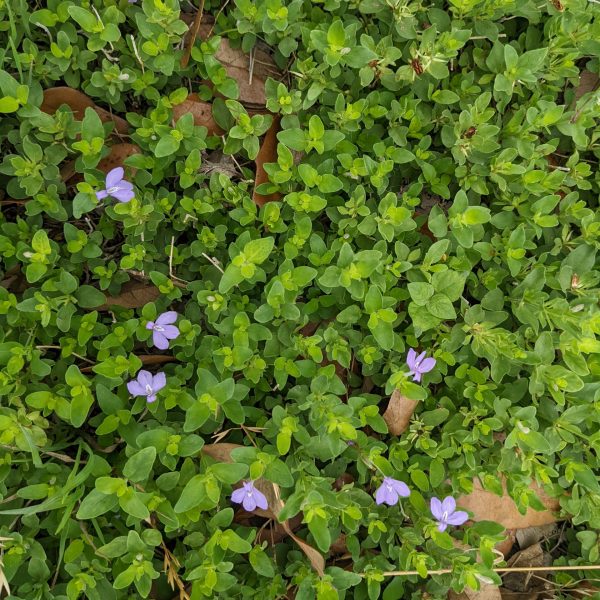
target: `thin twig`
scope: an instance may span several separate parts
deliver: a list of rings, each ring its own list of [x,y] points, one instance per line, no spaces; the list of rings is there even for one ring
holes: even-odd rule
[[[128,269],[124,269],[125,272],[139,279],[146,281],[150,281],[150,278],[142,272],[136,270]],[[187,285],[175,279],[171,279],[171,281],[175,287],[182,289],[187,289]]]
[[[203,15],[205,0],[200,0],[200,5],[196,13],[195,19],[189,32],[190,38],[189,36],[188,42],[181,60],[181,68],[187,68],[191,55],[192,49],[195,44],[200,28]]]
[[[202,253],[202,257],[203,256],[216,268],[224,275],[224,271],[219,264],[216,259],[211,257],[205,253]]]
[[[49,345],[38,345],[37,344],[36,349],[41,350],[48,349],[61,350],[62,352],[63,348],[61,346]],[[70,355],[74,356],[79,359],[90,364],[94,365],[97,364],[93,361],[87,358],[73,352],[71,352]]]
[[[172,236],[171,240],[169,256],[169,273],[170,277],[172,280],[176,280],[186,284],[186,286],[188,282],[176,276],[173,272],[173,264],[172,266],[174,249],[175,236]]]
[[[214,22],[209,31],[207,38],[208,39],[210,38],[217,23],[219,17],[229,2],[229,0],[226,0],[222,6],[216,14],[214,18]]]
[[[507,573],[520,572],[527,573],[531,572],[558,571],[566,571],[600,570],[600,565],[566,565],[564,566],[532,567],[509,567],[493,569],[491,570],[496,573]],[[385,577],[407,576],[419,575],[419,571],[389,571],[381,573]],[[427,576],[450,574],[455,571],[452,569],[440,569],[436,570],[428,571]],[[360,573],[360,577],[367,577],[368,573]]]

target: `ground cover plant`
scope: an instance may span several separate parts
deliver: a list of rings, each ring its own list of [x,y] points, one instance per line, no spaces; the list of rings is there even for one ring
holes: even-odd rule
[[[600,4],[597,0],[68,0],[0,0],[0,591],[13,600],[262,598],[300,600],[439,598],[589,597],[598,593],[591,567],[600,561],[600,313],[599,308]],[[548,568],[541,579],[499,572],[507,565]]]

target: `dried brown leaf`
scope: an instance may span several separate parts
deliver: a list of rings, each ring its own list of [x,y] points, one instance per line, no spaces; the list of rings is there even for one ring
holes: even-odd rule
[[[97,168],[105,173],[116,167],[125,167],[124,163],[125,159],[134,154],[141,154],[141,149],[136,144],[122,143],[118,143],[111,146],[109,154],[98,163]],[[65,182],[71,181],[71,185],[84,180],[82,174],[76,172],[75,166],[77,161],[72,160],[67,162],[62,166],[60,171],[62,180]],[[133,168],[129,168],[130,175],[134,175],[137,169]]]
[[[502,600],[540,600],[540,595],[543,600],[547,599],[545,596],[541,596],[540,592],[536,591],[524,592],[516,592],[508,589],[504,587],[501,587],[500,590]]]
[[[593,73],[587,70],[585,70],[580,74],[579,83],[575,90],[575,101],[579,100],[582,96],[597,89],[600,84],[600,78],[597,73]]]
[[[108,311],[113,306],[120,306],[126,308],[141,308],[147,303],[155,301],[160,295],[160,291],[152,284],[148,282],[130,281],[123,285],[120,293],[116,296],[111,296],[107,297],[106,303],[96,309],[102,311]]]
[[[474,482],[474,488],[472,492],[457,499],[457,504],[471,513],[474,521],[488,520],[498,522],[508,529],[515,529],[551,523],[557,520],[556,512],[559,508],[559,501],[550,497],[538,486],[532,483],[531,488],[535,491],[546,508],[546,510],[539,511],[529,508],[524,515],[520,513],[515,503],[506,491],[506,484],[504,478],[502,482],[505,492],[502,497],[483,489],[477,478]]]
[[[238,48],[232,48],[227,38],[223,38],[214,56],[221,62],[229,76],[237,81],[239,89],[239,99],[240,103],[264,107],[266,103],[265,82],[267,78],[281,79],[282,75],[270,54],[258,46],[254,47],[251,54],[247,54]],[[199,28],[199,36],[203,39],[207,38],[213,27],[212,25],[203,23]]]
[[[208,455],[218,462],[225,462],[232,463],[231,453],[234,449],[244,447],[244,446],[237,444],[222,442],[219,443],[203,445],[202,452]]]
[[[43,91],[43,102],[39,109],[49,114],[54,114],[59,107],[63,105],[67,105],[72,109],[75,120],[80,120],[84,118],[85,109],[89,107],[95,110],[99,116],[102,122],[113,122],[118,133],[125,134],[129,132],[129,125],[126,120],[96,105],[92,99],[82,92],[66,86],[58,86]]]
[[[448,594],[448,600],[503,600],[499,588],[495,585],[482,583],[479,590],[473,590],[467,587],[462,593],[457,593],[450,590]]]
[[[144,366],[160,365],[173,362],[177,362],[177,359],[172,356],[168,355],[139,355],[138,357]]]
[[[546,571],[537,571],[535,579],[532,572],[508,572],[503,577],[503,586],[509,590],[522,593],[526,592],[543,591],[544,585],[543,579],[547,573]],[[513,555],[507,562],[508,567],[543,567],[552,565],[552,558],[549,553],[544,552],[541,544],[537,543]]]
[[[402,395],[400,391],[396,389],[391,395],[388,406],[383,416],[390,433],[394,435],[399,435],[404,432],[407,428],[418,403],[418,401],[408,399]]]
[[[554,523],[550,523],[545,525],[528,527],[516,530],[516,539],[519,545],[520,549],[525,549],[537,543],[555,536],[559,533],[559,527]]]
[[[309,544],[294,534],[286,521],[282,524],[288,534],[302,550],[309,560],[313,568],[321,578],[324,574],[325,564],[325,558],[314,548]]]
[[[257,205],[262,206],[267,202],[276,201],[281,198],[281,194],[276,192],[268,195],[263,195],[256,192],[256,188],[261,184],[269,182],[269,178],[267,173],[264,168],[264,164],[277,162],[277,134],[280,129],[280,119],[277,115],[273,121],[271,126],[265,135],[258,154],[255,160],[256,167],[255,184],[253,194],[253,200]]]
[[[97,168],[105,173],[107,173],[114,168],[119,167],[124,167],[124,161],[129,157],[136,154],[141,154],[141,150],[138,145],[127,143],[118,143],[111,146],[109,154],[98,163]],[[130,168],[129,170],[132,175],[136,173],[136,169]]]
[[[208,131],[208,135],[222,135],[224,132],[217,124],[212,114],[212,105],[199,99],[198,94],[190,94],[186,100],[173,108],[174,119],[177,120],[182,116],[188,113],[192,113],[195,126],[202,126],[206,127]]]
[[[277,517],[284,505],[280,495],[280,489],[278,485],[263,479],[259,479],[255,483],[256,488],[260,490],[267,498],[269,508],[266,510],[257,509],[253,512],[262,517],[273,519],[277,521]],[[301,549],[307,557],[315,570],[321,577],[324,573],[325,563],[324,557],[314,548],[309,544],[294,534],[288,520],[286,520],[280,523],[285,531],[296,543]],[[243,446],[237,444],[227,443],[218,443],[203,446],[202,452],[221,462],[232,462],[231,455],[232,451]]]

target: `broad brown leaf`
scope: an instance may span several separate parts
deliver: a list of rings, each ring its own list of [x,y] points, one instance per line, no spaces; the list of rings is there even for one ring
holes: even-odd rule
[[[260,516],[278,521],[278,515],[283,508],[284,504],[280,496],[280,489],[278,485],[263,479],[255,481],[255,487],[266,496],[268,504],[268,510],[257,509],[253,512]],[[314,548],[309,544],[294,534],[287,519],[280,523],[286,533],[292,538],[301,549],[307,557],[315,570],[321,577],[324,573],[325,563],[324,557]],[[231,453],[234,450],[243,446],[237,444],[227,443],[217,443],[203,446],[202,452],[221,462],[232,462]]]
[[[255,160],[256,168],[255,182],[253,194],[253,200],[257,205],[262,206],[267,202],[276,201],[281,198],[281,194],[277,192],[271,194],[265,195],[257,193],[256,189],[259,185],[269,182],[269,178],[264,168],[264,164],[277,162],[277,134],[280,129],[280,117],[276,116],[273,120],[272,125],[266,133],[257,156]]]
[[[500,589],[495,585],[482,583],[479,590],[473,590],[467,587],[462,593],[456,593],[450,590],[448,594],[448,600],[502,600]]]
[[[244,53],[240,48],[232,48],[227,38],[222,38],[220,45],[214,56],[221,62],[229,77],[235,79],[239,88],[239,101],[243,104],[248,104],[264,108],[266,103],[265,82],[268,77],[279,80],[283,76],[270,54],[257,46],[253,48],[252,55]],[[213,27],[212,25],[203,23],[199,28],[199,38],[206,40]]]
[[[214,119],[212,113],[212,105],[199,99],[198,94],[190,94],[186,100],[173,108],[174,119],[177,120],[185,114],[190,113],[193,115],[195,125],[207,127],[208,135],[222,135],[224,132],[218,125]]]
[[[129,157],[136,154],[142,154],[141,150],[138,145],[127,143],[118,143],[111,146],[109,154],[98,163],[97,168],[105,173],[107,173],[114,168],[119,167],[124,167],[124,161]],[[129,172],[133,175],[137,170],[134,168],[129,168]]]
[[[394,435],[401,435],[407,428],[418,403],[418,401],[408,399],[402,395],[400,391],[396,389],[391,395],[388,406],[383,416],[383,418],[387,425],[390,433]]]
[[[139,355],[138,357],[144,366],[160,365],[173,362],[177,362],[177,359],[172,356],[168,355],[155,355]]]
[[[535,491],[546,508],[545,510],[539,511],[529,508],[524,515],[520,513],[515,503],[506,490],[505,479],[501,480],[505,491],[504,496],[499,496],[482,488],[477,478],[474,482],[474,489],[470,494],[459,497],[457,503],[459,507],[470,512],[474,521],[488,520],[498,522],[508,529],[522,528],[552,523],[558,520],[556,513],[559,508],[559,501],[548,496],[539,486],[532,484],[531,488]]]
[[[155,301],[160,295],[160,291],[152,284],[148,282],[130,281],[123,285],[120,293],[116,296],[108,296],[106,303],[96,309],[102,311],[108,311],[113,306],[120,306],[126,308],[141,308],[147,303]]]
[[[125,159],[132,155],[141,153],[141,149],[136,144],[122,143],[118,143],[111,146],[109,154],[98,163],[97,168],[105,173],[116,167],[125,167],[124,163]],[[76,161],[72,160],[67,162],[62,166],[60,171],[62,180],[65,182],[71,181],[71,185],[84,180],[82,174],[76,172],[75,167]],[[129,167],[130,175],[134,175],[137,169]]]
[[[121,134],[127,134],[129,130],[129,125],[126,120],[96,105],[91,98],[82,92],[66,86],[58,86],[43,91],[43,102],[39,109],[49,114],[54,114],[61,105],[67,105],[72,109],[75,120],[80,120],[84,118],[85,109],[89,107],[96,111],[102,122],[113,122],[115,126],[116,131]]]
[[[598,88],[600,84],[600,78],[597,74],[587,70],[585,70],[580,74],[579,83],[575,90],[575,101],[579,100],[584,94],[591,92]]]

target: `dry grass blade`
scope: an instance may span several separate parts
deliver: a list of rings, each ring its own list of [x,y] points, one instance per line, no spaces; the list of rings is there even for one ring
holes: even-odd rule
[[[390,433],[394,435],[400,435],[408,428],[410,421],[418,403],[418,401],[408,399],[402,395],[400,391],[396,389],[391,395],[388,406],[383,416],[383,418],[387,425]]]
[[[4,551],[4,546],[3,542],[8,541],[14,541],[10,538],[0,537],[0,547],[1,551],[0,556],[0,596],[4,590],[9,597],[11,594],[9,583],[4,573],[3,566],[2,558]]]

